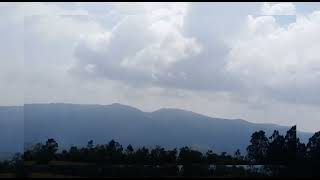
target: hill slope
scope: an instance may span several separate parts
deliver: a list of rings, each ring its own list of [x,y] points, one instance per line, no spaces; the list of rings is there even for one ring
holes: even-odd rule
[[[2,106],[1,108],[0,106],[0,159],[8,154],[11,154],[11,152],[15,152],[22,151],[23,149],[23,144],[24,140],[23,136],[24,128],[23,108],[22,106],[18,107],[10,106],[11,107],[6,107]]]
[[[72,145],[85,145],[88,141],[92,139],[97,143],[106,143],[113,138],[117,141],[124,145],[130,143],[135,146],[144,145],[150,146],[159,145],[169,148],[180,147],[188,145],[204,150],[211,148],[218,152],[224,151],[233,153],[238,147],[243,153],[249,142],[251,134],[255,131],[260,130],[264,130],[269,136],[275,128],[284,133],[289,128],[270,124],[256,124],[241,120],[234,120],[215,118],[210,117],[191,112],[178,109],[162,109],[152,112],[144,112],[132,107],[120,104],[104,105],[87,105],[65,104],[27,104],[24,106],[25,128],[25,141],[26,145],[41,141],[51,137],[55,138],[63,148]],[[307,139],[311,134],[305,133],[301,133],[302,139]]]

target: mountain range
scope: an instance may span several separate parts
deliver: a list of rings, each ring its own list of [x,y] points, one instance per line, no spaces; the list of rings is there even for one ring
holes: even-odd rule
[[[43,142],[50,137],[56,139],[61,148],[68,148],[72,145],[76,145],[80,146],[85,145],[90,140],[94,140],[95,144],[104,144],[113,139],[125,146],[131,144],[135,147],[142,147],[140,146],[152,147],[158,145],[169,148],[188,146],[204,151],[210,149],[216,152],[226,152],[232,154],[239,148],[243,154],[249,142],[251,134],[256,131],[260,130],[264,130],[269,137],[274,130],[279,130],[283,134],[290,128],[273,124],[261,124],[253,123],[240,119],[227,119],[210,117],[189,111],[179,109],[165,108],[150,112],[145,112],[133,107],[116,103],[109,105],[87,105],[56,103],[49,104],[25,104],[24,107],[0,107],[0,121],[1,125],[0,138],[0,152],[5,152],[20,151],[24,147],[28,147],[38,142]],[[312,134],[304,132],[298,132],[299,138],[303,141],[307,141]]]

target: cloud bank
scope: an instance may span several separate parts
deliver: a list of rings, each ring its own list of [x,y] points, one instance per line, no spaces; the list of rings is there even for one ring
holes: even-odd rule
[[[147,110],[152,110],[165,106],[169,106],[188,109],[210,115],[234,118],[244,118],[257,122],[269,122],[287,125],[298,124],[305,130],[313,130],[317,129],[313,124],[318,123],[320,99],[318,91],[320,87],[320,39],[316,32],[320,32],[320,5],[312,10],[306,8],[307,4],[289,3],[134,3],[37,3],[25,4],[21,3],[9,4],[1,3],[1,13],[8,15],[1,17],[1,35],[9,40],[1,43],[1,63],[1,84],[5,91],[0,98],[5,103],[14,104],[19,101],[8,98],[14,89],[25,89],[20,102],[62,102],[107,104],[114,102],[126,103]],[[294,116],[290,113],[293,109],[300,114]],[[293,16],[294,21],[286,21]],[[12,76],[17,79],[8,81]],[[17,68],[20,61],[21,69]]]

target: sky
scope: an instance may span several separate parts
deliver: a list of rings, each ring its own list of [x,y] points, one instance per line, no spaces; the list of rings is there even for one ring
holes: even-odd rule
[[[320,19],[320,3],[193,3],[88,3],[70,3],[0,3],[0,105],[5,106],[22,105],[26,103],[51,103],[58,102],[84,104],[103,104],[120,103],[133,106],[145,111],[153,111],[163,107],[185,109],[214,117],[231,118],[238,118],[257,123],[272,123],[282,125],[297,125],[299,130],[315,132],[320,129]]]

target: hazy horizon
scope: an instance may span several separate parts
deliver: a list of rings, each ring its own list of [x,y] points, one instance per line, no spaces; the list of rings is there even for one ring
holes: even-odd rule
[[[108,106],[117,104],[125,106],[128,106],[132,108],[135,108],[143,112],[150,113],[155,112],[161,110],[165,110],[169,109],[174,110],[179,110],[186,111],[198,114],[212,118],[216,118],[230,120],[241,120],[250,123],[261,124],[265,124],[281,126],[288,127],[296,125],[297,124],[285,125],[267,122],[253,122],[247,119],[240,118],[236,117],[230,117],[228,118],[216,116],[205,114],[191,110],[180,108],[172,107],[168,106],[164,106],[153,110],[147,110],[147,111],[140,108],[136,107],[132,105],[115,102],[108,104],[91,104],[93,103],[83,104],[62,102],[49,102],[47,103],[32,103],[26,104],[19,106],[20,105],[14,106],[0,106],[1,107],[23,107],[26,105],[46,105],[55,104],[74,105],[95,106]],[[317,131],[301,131],[298,126],[298,131],[303,132],[311,133],[315,133]]]
[[[232,119],[242,119],[255,123],[267,123],[288,126],[296,124],[299,130],[310,132],[320,131],[320,117],[320,52],[320,3],[287,2],[283,3],[181,3],[70,3],[0,3],[0,86],[0,106],[7,106],[28,104],[57,102],[79,104],[100,104],[105,105],[115,103],[126,104],[148,112],[163,108],[178,108],[213,117]]]

